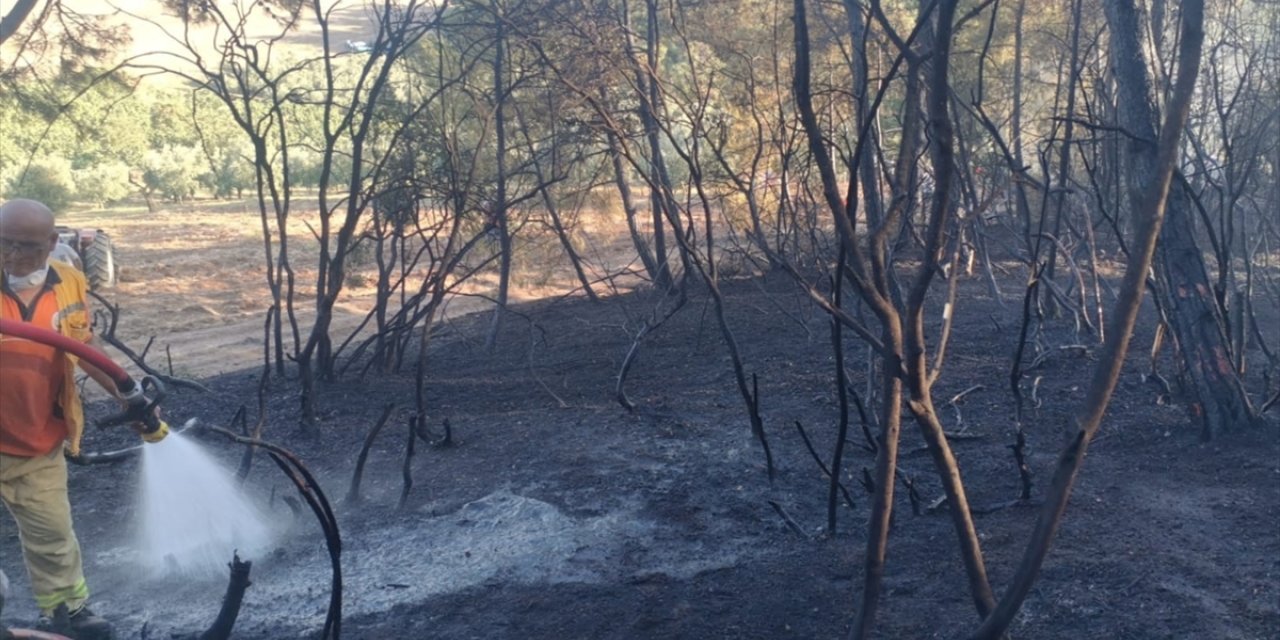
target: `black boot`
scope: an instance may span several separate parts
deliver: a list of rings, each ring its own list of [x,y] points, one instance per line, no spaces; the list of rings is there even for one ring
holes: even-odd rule
[[[38,625],[40,629],[63,635],[76,640],[111,640],[114,636],[112,626],[103,618],[93,613],[88,607],[83,605],[74,612],[69,612],[65,603],[58,605],[51,616],[42,616]]]

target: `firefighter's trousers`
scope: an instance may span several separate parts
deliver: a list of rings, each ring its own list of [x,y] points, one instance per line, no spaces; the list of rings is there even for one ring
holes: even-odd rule
[[[74,611],[84,603],[89,594],[83,574],[81,552],[73,529],[67,485],[67,463],[59,446],[51,454],[29,458],[0,454],[0,499],[16,521],[26,566],[37,604],[43,613],[48,614],[60,604],[66,603],[68,610]]]

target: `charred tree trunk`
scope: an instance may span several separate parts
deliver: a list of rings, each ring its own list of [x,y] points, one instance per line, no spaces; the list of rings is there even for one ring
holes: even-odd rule
[[[1074,118],[1076,99],[1076,89],[1080,75],[1079,60],[1082,0],[1073,0],[1072,7],[1071,46],[1067,77],[1065,115],[1062,138],[1059,144],[1058,172],[1057,185],[1050,185],[1053,199],[1053,237],[1061,239],[1063,218],[1066,214],[1066,197],[1070,182],[1070,163],[1073,141]],[[1059,248],[1057,243],[1051,243],[1044,277],[1051,282],[1055,279]],[[1043,301],[1051,316],[1057,316],[1060,310],[1057,300],[1049,286],[1042,289]],[[1081,309],[1081,315],[1087,319],[1087,314]]]
[[[249,577],[252,565],[252,561],[242,561],[237,554],[233,554],[233,559],[229,565],[230,571],[230,577],[228,585],[220,611],[213,624],[204,633],[199,636],[199,640],[226,640],[232,637],[232,632],[243,602],[244,596],[247,589],[252,584]]]
[[[633,194],[631,190],[625,164],[616,134],[608,129],[605,133],[613,169],[615,184],[618,190],[632,242],[649,278],[660,288],[665,287],[662,278],[669,275],[665,268],[661,267],[649,247],[637,225],[636,217],[638,213]]]
[[[879,139],[879,129],[874,122],[866,122],[872,116],[869,109],[870,89],[871,84],[868,60],[866,55],[868,28],[865,16],[855,0],[844,0],[845,8],[849,21],[853,52],[852,59],[852,88],[856,101],[856,119],[860,130],[866,130],[871,139]],[[874,154],[864,152],[858,157],[858,168],[866,218],[868,225],[879,226],[882,216],[882,205]]]
[[[952,210],[951,185],[953,162],[950,119],[947,108],[949,51],[956,0],[944,0],[937,5],[937,33],[921,37],[934,42],[931,47],[928,116],[933,142],[933,162],[939,183],[928,215],[923,257],[907,301],[898,294],[889,243],[911,215],[909,201],[916,192],[916,148],[922,139],[920,74],[925,59],[912,49],[915,37],[926,32],[933,4],[921,8],[915,29],[907,40],[892,36],[901,53],[889,75],[906,59],[906,112],[899,155],[892,182],[895,196],[880,225],[869,233],[869,261],[862,255],[854,221],[855,201],[841,199],[829,154],[813,108],[810,82],[809,37],[804,0],[795,0],[796,52],[794,87],[799,116],[809,143],[810,155],[821,174],[824,198],[835,219],[841,242],[852,262],[848,272],[855,289],[876,315],[882,328],[880,341],[868,338],[866,329],[858,332],[875,346],[881,357],[882,417],[875,476],[871,481],[874,493],[864,565],[863,593],[850,638],[857,640],[870,636],[881,596],[893,502],[903,397],[909,389],[909,404],[928,444],[948,496],[978,613],[985,615],[995,605],[958,470],[929,397],[936,370],[931,373],[926,359],[923,312],[925,298],[944,245],[944,232]],[[868,122],[863,120],[857,155],[867,141]],[[887,24],[882,13],[875,17]],[[856,169],[850,183],[856,184]]]
[[[1156,266],[1157,288],[1173,330],[1197,399],[1192,411],[1201,421],[1201,439],[1208,440],[1217,435],[1253,423],[1254,413],[1238,371],[1232,361],[1225,319],[1216,301],[1201,250],[1197,244],[1188,196],[1182,188],[1175,187],[1169,197],[1167,221],[1162,231]]]
[[[1015,23],[1014,38],[1015,44],[1012,94],[1011,135],[1010,143],[1016,174],[1010,177],[1014,180],[1019,180],[1022,172],[1026,166],[1023,155],[1022,123],[1023,45],[1023,25],[1026,8],[1026,0],[1019,0],[1015,10]],[[1030,252],[1032,226],[1029,203],[1024,189],[1015,188],[1015,205],[1019,221],[1021,222],[1025,246]]]
[[[495,17],[495,48],[493,66],[493,86],[495,106],[496,180],[493,219],[499,242],[499,280],[494,309],[486,342],[486,349],[491,352],[495,347],[508,300],[513,247],[508,217],[508,207],[506,189],[506,142],[505,107],[507,92],[504,76],[505,48],[506,43],[505,24],[499,3],[495,1],[490,5]]]
[[[1201,251],[1196,242],[1193,219],[1188,198],[1182,189],[1175,186],[1168,195],[1166,221],[1160,236],[1160,249],[1156,259],[1157,291],[1178,342],[1196,397],[1193,411],[1202,420],[1202,438],[1208,439],[1224,431],[1244,426],[1253,420],[1253,412],[1238,373],[1232,364],[1224,319],[1216,303]],[[1152,105],[1155,95],[1152,81],[1140,82],[1145,77],[1146,53],[1139,43],[1113,37],[1113,63],[1117,77],[1119,124],[1133,136],[1127,141],[1128,183],[1132,202],[1139,202],[1137,194],[1152,184],[1156,176],[1155,151],[1158,115]],[[1120,10],[1108,5],[1108,20]]]
[[[907,369],[908,406],[921,429],[943,486],[957,535],[973,601],[980,616],[985,617],[995,607],[995,599],[989,584],[979,540],[958,466],[932,402],[931,387],[938,373],[945,347],[945,338],[939,340],[935,370],[931,372],[927,361],[924,309],[926,296],[944,249],[944,235],[954,211],[952,194],[955,169],[953,130],[948,107],[950,90],[948,69],[956,0],[943,0],[938,7],[927,95],[927,111],[931,157],[936,183],[926,228],[925,252],[907,299],[903,323],[905,362]],[[949,318],[952,301],[946,305]]]
[[[661,282],[669,282],[671,278],[666,257],[664,233],[664,218],[672,223],[673,233],[683,234],[679,221],[678,207],[672,195],[674,189],[661,144],[660,107],[662,100],[658,84],[658,76],[660,32],[657,0],[646,0],[646,14],[647,18],[645,67],[643,73],[645,82],[642,86],[647,92],[642,101],[642,113],[649,145],[653,191],[652,197],[653,209],[654,243],[659,269],[667,274]],[[685,279],[690,273],[689,258],[682,244],[677,242]]]
[[[888,534],[892,519],[895,479],[901,427],[903,387],[901,378],[889,372],[899,370],[903,362],[895,358],[885,358],[885,372],[882,376],[881,430],[878,436],[875,472],[875,494],[872,501],[867,545],[863,570],[864,576],[861,603],[850,636],[851,640],[859,640],[869,637],[873,628],[881,592],[887,555]],[[900,327],[886,322],[882,338],[884,345],[900,354],[904,343]]]
[[[645,0],[646,10],[646,37],[645,60],[641,62],[631,36],[629,5],[624,2],[622,8],[628,51],[637,68],[635,76],[639,102],[639,114],[649,148],[649,176],[654,259],[658,272],[655,284],[661,290],[669,289],[672,281],[666,246],[664,213],[675,214],[668,208],[672,205],[667,197],[670,181],[660,145],[660,130],[657,120],[658,93],[656,71],[659,38],[656,0]]]

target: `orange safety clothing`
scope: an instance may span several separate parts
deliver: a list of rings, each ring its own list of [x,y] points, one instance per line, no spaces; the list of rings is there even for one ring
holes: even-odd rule
[[[8,336],[0,336],[0,453],[22,457],[43,456],[66,441],[69,454],[79,455],[84,422],[83,409],[75,382],[75,356],[45,345]],[[31,323],[40,328],[51,329],[73,339],[87,343],[92,337],[85,277],[71,266],[51,260],[46,283],[29,304],[23,304],[17,294],[8,288],[7,279],[0,272],[0,318]]]

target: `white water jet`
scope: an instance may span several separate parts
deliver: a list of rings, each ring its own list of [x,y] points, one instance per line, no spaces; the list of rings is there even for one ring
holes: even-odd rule
[[[237,550],[243,558],[267,549],[272,533],[265,516],[243,492],[233,473],[208,454],[194,441],[175,433],[158,443],[145,445],[142,454],[141,521],[140,556],[145,565],[157,573],[176,573],[190,577],[225,577],[228,564]]]

